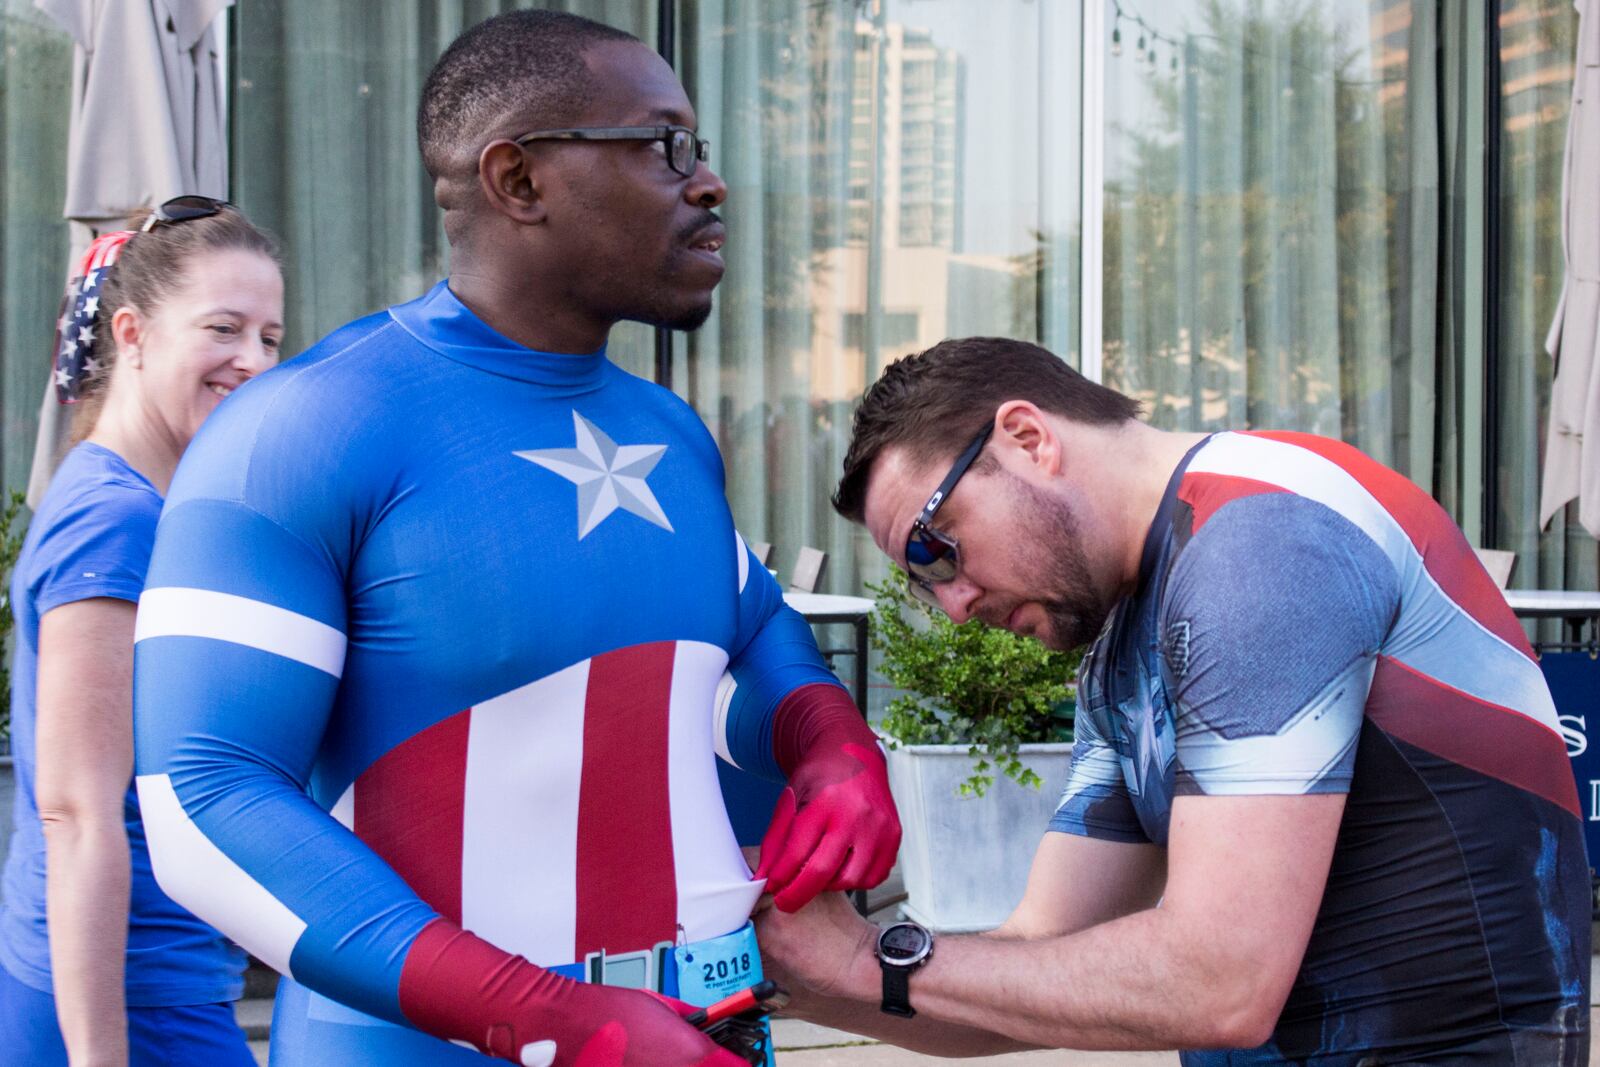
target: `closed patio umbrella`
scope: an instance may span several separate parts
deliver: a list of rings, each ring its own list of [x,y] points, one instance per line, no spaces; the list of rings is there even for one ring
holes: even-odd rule
[[[130,212],[189,192],[224,198],[227,194],[227,158],[216,16],[233,0],[35,0],[35,4],[74,39],[73,95],[64,215],[72,222],[72,264],[97,233],[120,227]],[[52,386],[46,385],[28,492],[29,503],[37,505],[54,470],[70,424],[70,412],[57,403]],[[41,352],[51,339],[40,339]]]
[[[1600,539],[1600,0],[1575,0],[1579,21],[1577,56],[1564,168],[1562,229],[1566,269],[1564,288],[1546,346],[1556,361],[1541,492],[1540,523],[1546,526],[1556,511],[1576,497],[1579,502],[1579,521],[1590,534]]]

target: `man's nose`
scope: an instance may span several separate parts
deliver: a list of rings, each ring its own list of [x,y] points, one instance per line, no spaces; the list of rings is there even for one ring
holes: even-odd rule
[[[727,196],[727,185],[708,163],[698,163],[694,174],[685,185],[685,197],[692,205],[709,209],[717,207],[725,201]]]
[[[973,617],[973,610],[983,591],[959,573],[950,581],[937,584],[933,586],[943,611],[958,625]]]

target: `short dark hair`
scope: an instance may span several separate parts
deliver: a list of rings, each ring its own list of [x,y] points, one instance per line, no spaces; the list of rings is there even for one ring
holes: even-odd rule
[[[923,352],[905,357],[888,366],[857,407],[841,479],[832,501],[835,510],[852,522],[863,523],[867,484],[873,464],[886,448],[900,446],[928,456],[956,455],[1004,402],[1015,399],[1029,400],[1042,410],[1085,424],[1117,424],[1137,418],[1140,410],[1138,402],[1116,391],[1088,380],[1048,350],[1030,343],[1005,338],[973,337],[945,340]]]
[[[538,127],[564,127],[586,105],[593,92],[593,78],[582,56],[589,47],[605,41],[639,41],[629,33],[576,15],[546,10],[516,10],[492,17],[460,33],[435,64],[424,85],[417,115],[418,140],[424,164],[431,177],[439,178],[459,154],[474,147],[486,129],[510,111],[525,112]]]

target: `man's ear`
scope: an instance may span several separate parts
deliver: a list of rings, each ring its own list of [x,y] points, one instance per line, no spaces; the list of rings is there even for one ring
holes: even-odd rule
[[[502,139],[491,142],[481,151],[478,161],[479,186],[485,199],[492,209],[520,224],[533,225],[541,223],[546,218],[546,207],[540,183],[534,173],[528,153],[512,141]]]
[[[993,439],[998,451],[1011,462],[1019,462],[1040,476],[1051,477],[1060,471],[1062,456],[1062,443],[1055,427],[1045,413],[1030,401],[1012,400],[1000,405],[996,413],[996,430]]]
[[[137,309],[125,304],[114,313],[110,322],[111,334],[117,350],[117,362],[136,368],[142,367],[142,348],[143,326],[142,319]]]

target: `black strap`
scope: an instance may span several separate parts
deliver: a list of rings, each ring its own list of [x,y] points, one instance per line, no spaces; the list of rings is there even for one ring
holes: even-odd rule
[[[886,1013],[909,1019],[915,1017],[916,1012],[909,1003],[909,983],[910,969],[879,963],[883,974],[881,1010]]]

